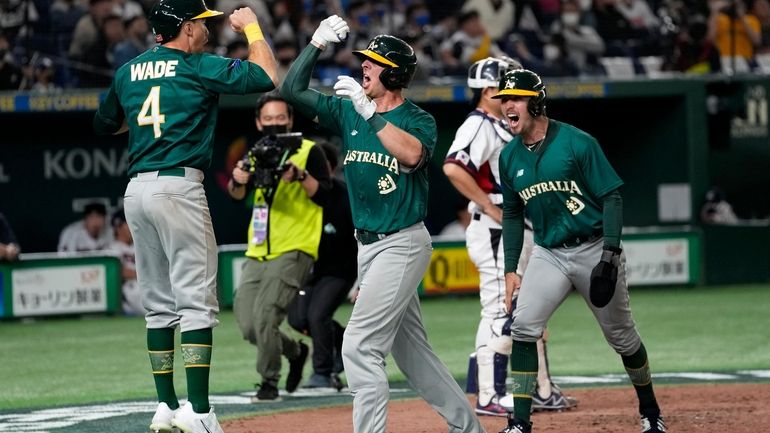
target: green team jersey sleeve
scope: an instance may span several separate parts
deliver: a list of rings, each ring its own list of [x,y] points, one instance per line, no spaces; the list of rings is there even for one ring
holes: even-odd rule
[[[209,90],[222,94],[244,94],[271,91],[276,87],[265,71],[258,65],[250,61],[226,58],[209,54],[202,54],[198,66],[198,71],[201,83]]]
[[[309,119],[316,119],[316,105],[320,96],[323,96],[320,92],[309,88],[309,84],[315,63],[322,51],[310,43],[303,51],[302,51],[289,70],[280,89],[281,94],[292,106]]]
[[[102,135],[106,135],[113,134],[119,131],[123,123],[125,116],[123,109],[118,99],[115,89],[115,82],[114,80],[107,92],[96,113],[93,120],[93,128],[96,133]]]
[[[504,273],[516,272],[523,244],[524,222],[524,204],[514,189],[513,178],[512,174],[514,170],[511,163],[517,146],[514,142],[509,142],[503,149],[499,161],[499,169],[503,198],[503,219],[502,223],[503,229],[504,261]]]
[[[575,160],[583,176],[585,185],[587,185],[590,192],[596,199],[600,199],[612,191],[620,187],[623,183],[607,159],[596,139],[584,132],[581,131],[573,136],[572,145]]]

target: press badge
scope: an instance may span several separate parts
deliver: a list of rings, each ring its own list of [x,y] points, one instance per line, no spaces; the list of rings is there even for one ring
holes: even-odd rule
[[[267,234],[267,227],[269,211],[268,206],[262,205],[255,205],[253,209],[252,220],[253,233],[252,236],[251,243],[255,245],[260,245],[265,241]]]

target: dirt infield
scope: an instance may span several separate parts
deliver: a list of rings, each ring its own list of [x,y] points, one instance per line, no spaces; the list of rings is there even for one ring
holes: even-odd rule
[[[670,433],[711,433],[715,431],[728,431],[732,433],[770,433],[770,384],[705,384],[707,385],[658,386],[656,390]],[[630,387],[569,390],[568,394],[579,398],[579,406],[574,410],[558,413],[537,413],[532,416],[536,433],[554,432],[565,433],[606,433],[639,432],[635,395]],[[223,423],[224,430],[230,433],[259,433],[263,432],[304,433],[310,431],[314,433],[352,432],[351,406],[338,407],[268,415],[236,420]],[[391,401],[389,408],[388,433],[443,433],[447,431],[446,424],[423,400]],[[488,433],[498,433],[505,425],[505,418],[482,417],[482,422]]]

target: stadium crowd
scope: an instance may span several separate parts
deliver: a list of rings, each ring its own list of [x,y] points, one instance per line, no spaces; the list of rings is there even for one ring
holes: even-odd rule
[[[689,73],[723,72],[727,58],[735,70],[735,57],[745,68],[758,69],[770,56],[770,0],[373,0],[209,0],[209,6],[225,12],[225,16],[240,5],[252,6],[272,40],[282,76],[303,47],[322,18],[334,13],[346,18],[352,29],[347,41],[324,52],[316,67],[315,78],[328,85],[339,75],[361,73],[350,50],[363,48],[373,36],[382,33],[395,34],[410,43],[418,52],[419,66],[416,80],[437,79],[448,76],[464,76],[471,63],[489,56],[507,56],[519,60],[525,68],[536,70],[543,76],[601,76],[610,73],[608,59],[628,59],[638,73],[656,70]],[[108,86],[116,69],[154,44],[153,33],[145,17],[154,0],[0,0],[0,89],[51,93],[66,88],[99,88]],[[224,19],[209,19],[207,23],[211,31],[208,50],[234,58],[245,58],[249,51],[245,40],[231,30]]]

